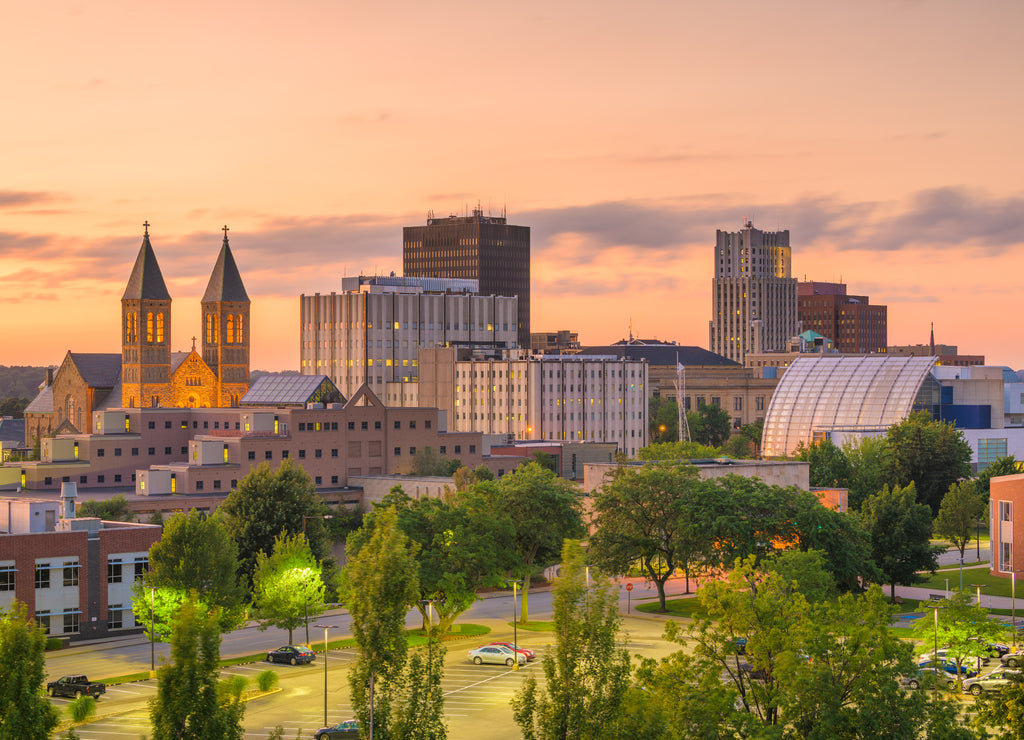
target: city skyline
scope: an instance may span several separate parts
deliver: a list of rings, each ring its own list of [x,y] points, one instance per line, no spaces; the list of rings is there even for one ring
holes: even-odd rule
[[[1003,3],[906,2],[827,7],[801,2],[729,4],[650,3],[630,14],[614,3],[523,3],[497,11],[466,3],[400,4],[388,10],[313,1],[289,7],[254,1],[243,16],[230,7],[187,3],[153,9],[124,3],[9,8],[0,56],[15,74],[5,84],[9,115],[0,122],[6,164],[0,186],[0,302],[4,315],[2,364],[58,364],[66,351],[117,352],[118,303],[146,222],[175,307],[173,350],[187,349],[200,328],[199,301],[228,224],[232,250],[252,300],[252,368],[299,369],[299,295],[340,290],[342,275],[402,272],[402,227],[478,207],[532,229],[532,329],[579,331],[583,344],[604,344],[633,334],[707,347],[715,229],[736,231],[747,217],[759,228],[790,230],[794,278],[845,283],[889,308],[889,344],[927,343],[931,321],[938,341],[1017,369],[1024,368],[1013,265],[1024,256],[1024,201],[1019,176],[1022,154],[1016,129],[1024,104],[1012,93],[1024,67],[1015,36],[1024,8]]]

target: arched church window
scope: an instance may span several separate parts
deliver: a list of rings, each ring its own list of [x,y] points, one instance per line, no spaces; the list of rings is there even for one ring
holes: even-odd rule
[[[230,344],[234,342],[234,326],[233,315],[229,314],[228,313],[226,323],[226,343]]]
[[[156,343],[163,343],[164,339],[164,315],[162,311],[157,314],[156,327]]]
[[[147,312],[146,317],[146,339],[147,343],[152,343],[154,336],[154,318],[152,312]]]
[[[125,333],[124,340],[126,343],[131,342],[132,316],[131,312],[125,313]]]
[[[211,314],[206,314],[206,343],[208,344],[212,343],[212,327],[213,325],[212,320],[213,318]]]
[[[237,317],[236,336],[237,343],[244,343],[243,330],[243,317],[240,313]]]

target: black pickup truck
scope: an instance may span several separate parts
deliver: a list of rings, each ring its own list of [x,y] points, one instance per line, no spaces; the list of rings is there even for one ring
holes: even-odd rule
[[[47,684],[47,691],[50,697],[58,696],[74,698],[85,695],[89,695],[98,699],[100,695],[105,693],[106,687],[104,683],[90,682],[85,675],[69,675]]]

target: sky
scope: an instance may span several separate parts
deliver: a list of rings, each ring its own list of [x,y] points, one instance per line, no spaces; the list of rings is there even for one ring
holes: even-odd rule
[[[632,334],[708,347],[715,230],[737,231],[746,218],[764,230],[789,229],[794,278],[846,282],[851,292],[888,306],[889,344],[927,343],[933,321],[936,341],[1016,369],[1024,368],[1019,286],[1024,254],[1022,2],[879,0],[843,4],[802,1],[648,2],[350,2],[343,0],[142,3],[120,0],[26,3],[3,0],[0,14],[0,365],[58,365],[66,352],[119,352],[120,301],[148,220],[151,240],[173,300],[172,349],[185,351],[199,332],[201,298],[221,244],[223,225],[252,302],[252,368],[269,370],[299,368],[299,295],[339,291],[343,275],[401,272],[401,228],[477,207],[532,229],[532,330],[575,330],[584,344],[604,344]]]

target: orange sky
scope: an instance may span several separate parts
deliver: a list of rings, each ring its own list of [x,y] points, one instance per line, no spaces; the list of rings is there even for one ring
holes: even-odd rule
[[[889,343],[926,342],[932,320],[937,340],[1017,369],[1024,368],[1018,274],[1024,254],[1024,194],[1021,144],[1024,4],[1011,2],[615,2],[422,2],[358,3],[339,0],[145,3],[143,2],[7,3],[0,28],[3,103],[0,112],[0,365],[60,363],[65,351],[118,351],[119,303],[146,222],[174,303],[173,348],[186,350],[199,325],[199,299],[215,260],[224,223],[253,304],[253,367],[264,369],[298,368],[298,294],[338,290],[343,274],[401,271],[401,227],[477,205],[532,228],[533,328],[579,330],[583,343],[606,343],[633,333],[707,347],[714,229],[736,230],[745,216],[763,229],[790,228],[794,277],[848,282],[849,290],[889,306]]]

